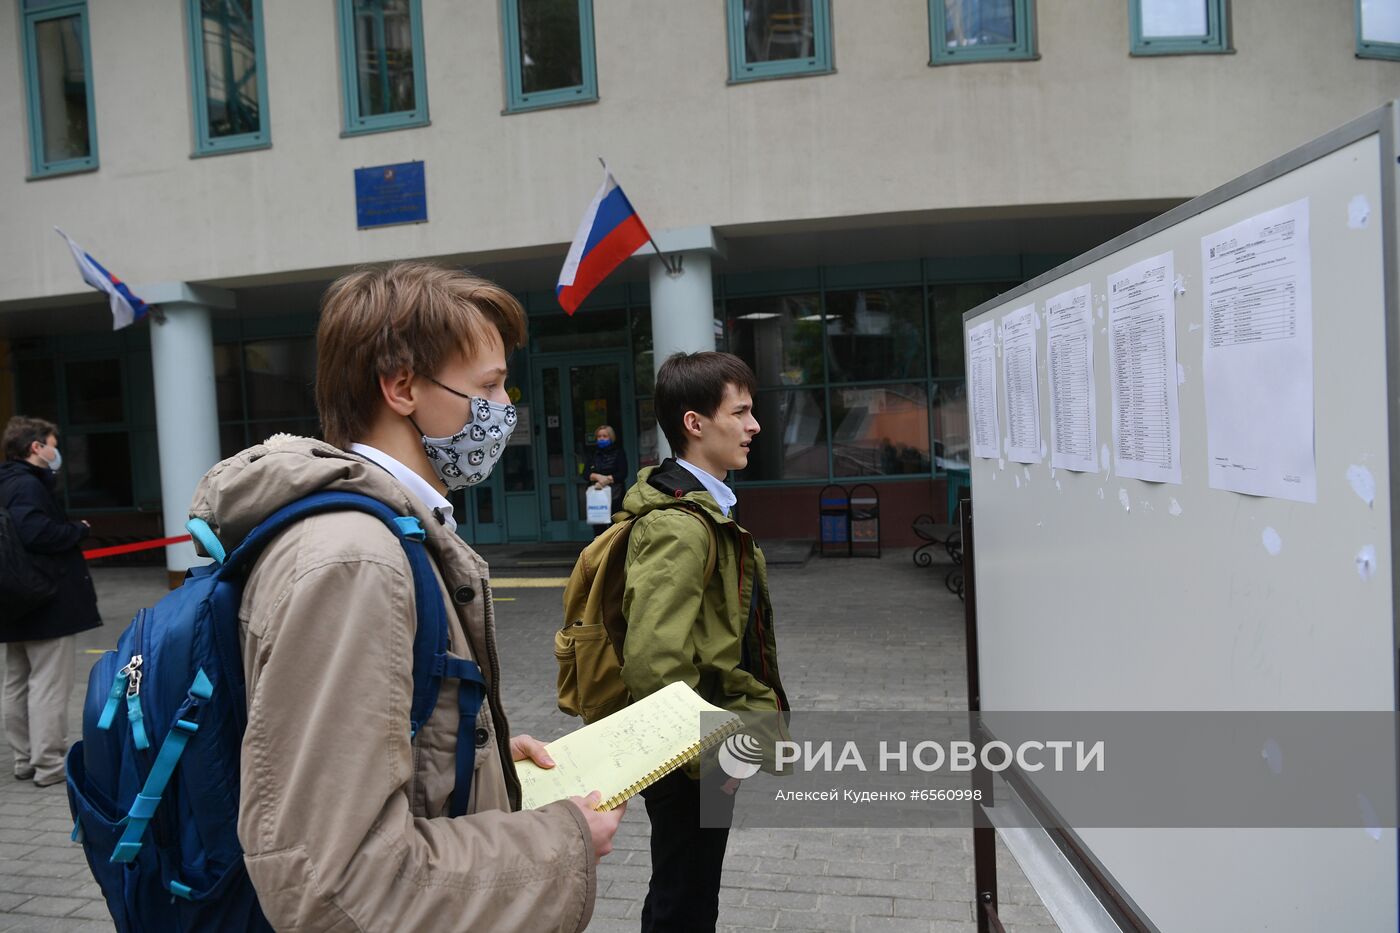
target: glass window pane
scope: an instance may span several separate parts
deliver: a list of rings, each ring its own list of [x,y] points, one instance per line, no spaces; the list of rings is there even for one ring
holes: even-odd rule
[[[745,62],[749,64],[796,59],[814,58],[815,54],[815,27],[813,0],[743,0]]]
[[[478,523],[491,524],[495,523],[494,512],[494,489],[490,484],[482,483],[475,488],[475,500],[476,512],[475,519]]]
[[[65,365],[68,423],[78,425],[116,424],[124,422],[123,390],[120,361],[115,359],[72,361]]]
[[[211,139],[257,132],[261,130],[260,105],[257,77],[257,54],[254,24],[254,0],[201,0],[204,69],[208,131]]]
[[[49,163],[88,157],[92,154],[88,120],[87,79],[83,49],[80,16],[67,16],[39,21],[34,24],[38,91],[44,160]]]
[[[567,521],[567,506],[565,497],[566,491],[566,486],[562,484],[550,485],[549,491],[550,505],[550,520],[555,521]]]
[[[1016,29],[1014,0],[945,0],[945,40],[947,48],[959,48],[986,45],[1011,45],[1016,43]]]
[[[639,436],[638,441],[638,468],[659,464],[658,436],[657,425],[653,399],[647,398],[637,402]]]
[[[504,472],[504,487],[506,492],[527,492],[534,489],[534,473],[533,450],[532,446],[509,443],[504,451],[502,459],[502,468]]]
[[[128,507],[133,504],[130,444],[127,433],[67,434],[59,440],[64,455],[63,478],[67,485],[70,508],[75,510],[89,508]]]
[[[243,420],[244,414],[242,392],[242,356],[238,343],[215,344],[214,352],[217,409],[221,421]]]
[[[219,430],[220,446],[220,458],[226,459],[236,454],[248,446],[245,441],[245,426],[241,423],[220,424]]]
[[[825,413],[825,392],[821,389],[762,391],[755,400],[755,416],[760,425],[760,433],[753,438],[747,467],[738,477],[745,481],[791,479],[819,479],[828,476],[828,450]]]
[[[929,419],[927,391],[921,383],[889,386],[831,389],[833,464],[833,474],[841,476],[887,475],[930,472]]]
[[[1141,34],[1144,38],[1165,37],[1204,36],[1209,32],[1206,6],[1207,0],[1137,0],[1140,5]]]
[[[829,351],[828,363],[831,382],[898,378],[914,378],[923,376],[925,371],[923,320],[923,293],[920,287],[826,293],[826,328]]]
[[[964,379],[964,354],[962,324],[963,313],[1013,287],[1015,283],[972,283],[951,285],[937,285],[930,287],[929,303],[931,318],[933,364],[932,376]]]
[[[37,359],[20,359],[15,361],[15,382],[19,404],[16,413],[58,422],[57,393],[54,361],[50,358]]]
[[[937,382],[934,387],[933,421],[934,429],[934,466],[937,471],[970,468],[969,435],[969,424],[965,381],[959,379]]]
[[[802,385],[821,382],[823,378],[822,345],[822,325],[819,296],[815,294],[732,299],[727,302],[729,341],[730,351],[745,360],[755,372],[760,386]]]
[[[561,313],[529,318],[529,326],[532,349],[538,352],[573,351],[588,349],[628,348],[627,311],[620,309],[590,310],[571,317]]]
[[[634,308],[631,312],[632,353],[634,361],[635,392],[639,395],[650,395],[654,390],[654,364],[651,313],[650,308]]]
[[[1361,0],[1361,34],[1364,41],[1400,44],[1400,0]]]
[[[547,367],[541,372],[542,396],[538,403],[543,415],[546,446],[546,461],[548,476],[556,478],[564,477],[564,450],[560,378],[560,370],[556,367]]]
[[[360,117],[415,110],[415,100],[412,25],[409,0],[356,0],[354,13],[356,66]]]
[[[519,9],[521,78],[522,93],[528,94],[562,88],[576,87],[583,84],[581,32],[578,0],[517,0]]]
[[[243,348],[243,360],[248,402],[248,418],[253,419],[286,418],[317,418],[314,397],[315,350],[312,338],[290,338],[246,343]]]

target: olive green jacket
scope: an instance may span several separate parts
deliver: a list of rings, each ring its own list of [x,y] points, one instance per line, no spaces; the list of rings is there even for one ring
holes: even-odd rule
[[[712,495],[683,467],[669,459],[658,467],[643,469],[623,500],[623,511],[637,517],[628,542],[623,610],[627,623],[622,676],[631,696],[639,699],[675,681],[685,681],[706,700],[726,710],[770,712],[789,709],[780,680],[764,556],[749,533],[722,512]],[[704,582],[710,535],[694,518],[680,513],[681,504],[713,524],[718,548],[713,576]]]

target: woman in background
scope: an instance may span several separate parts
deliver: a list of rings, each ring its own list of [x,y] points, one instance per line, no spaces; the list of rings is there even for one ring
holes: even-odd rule
[[[610,490],[611,496],[611,512],[615,513],[621,510],[623,495],[627,487],[627,463],[625,452],[617,442],[617,435],[612,426],[604,424],[598,427],[595,433],[595,448],[585,466],[585,474],[594,488]],[[607,525],[594,525],[595,537],[608,527]]]

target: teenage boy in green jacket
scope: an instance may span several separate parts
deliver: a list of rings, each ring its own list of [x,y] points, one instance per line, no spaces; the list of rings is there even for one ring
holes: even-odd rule
[[[622,676],[631,695],[638,699],[676,681],[685,681],[710,703],[734,711],[776,712],[789,708],[779,678],[764,557],[751,536],[729,516],[737,497],[724,481],[729,471],[747,467],[750,444],[761,428],[753,416],[754,374],[742,360],[724,352],[671,355],[657,373],[654,396],[657,420],[676,457],[643,471],[624,499],[623,510],[637,517],[628,544],[623,610],[628,621]],[[642,931],[714,930],[728,828],[700,828],[700,782],[678,770],[642,792],[651,824],[652,876],[642,915]],[[703,524],[675,507],[682,503],[713,526],[718,551],[709,584],[704,580],[711,536]]]

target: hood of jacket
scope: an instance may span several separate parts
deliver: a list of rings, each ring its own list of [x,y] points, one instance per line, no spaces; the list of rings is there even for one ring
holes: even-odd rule
[[[656,509],[674,505],[679,499],[704,509],[716,524],[732,524],[732,520],[725,515],[714,498],[697,478],[672,458],[668,458],[658,466],[644,468],[639,471],[637,480],[628,491],[622,503],[623,510],[638,518]]]
[[[386,470],[358,455],[315,439],[278,434],[215,465],[198,485],[190,509],[190,516],[205,520],[228,552],[232,552],[259,522],[283,506],[319,491],[357,492],[373,496],[403,514],[415,514],[423,509],[410,499],[410,495]]]

